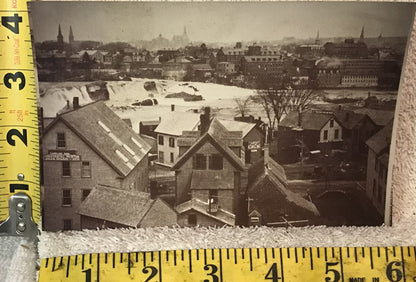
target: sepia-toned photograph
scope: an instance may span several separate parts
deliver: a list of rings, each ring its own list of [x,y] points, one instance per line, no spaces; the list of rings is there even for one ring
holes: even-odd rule
[[[383,224],[392,188],[387,185],[396,104],[409,34],[413,21],[414,5],[409,3],[321,2],[177,2],[47,2],[29,2],[36,71],[38,76],[41,155],[42,228],[47,231],[166,226],[195,227],[249,226],[294,227],[313,225],[340,226],[377,226]]]

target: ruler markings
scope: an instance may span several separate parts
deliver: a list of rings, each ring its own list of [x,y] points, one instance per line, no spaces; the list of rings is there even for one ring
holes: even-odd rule
[[[290,258],[290,248],[287,248],[287,258]],[[273,250],[274,250],[274,249],[273,248]],[[274,259],[274,256],[273,257]]]
[[[53,261],[52,272],[56,271],[55,270],[55,266],[56,258],[54,257]]]
[[[284,282],[284,276],[283,265],[283,261],[282,250],[280,247],[279,251],[280,257],[280,264],[281,274],[282,282]]]
[[[237,249],[234,249],[234,263],[237,264]]]
[[[115,253],[113,253],[112,260],[112,267],[115,268],[115,259],[116,261],[115,257]]]
[[[174,250],[174,256],[173,254],[174,258],[174,265],[176,266],[177,261],[176,254],[176,250]],[[205,259],[205,265],[206,263],[206,257]],[[206,256],[206,251],[205,254]]]
[[[332,252],[332,258],[336,257],[335,256],[335,252],[333,247],[331,248]]]
[[[99,282],[100,272],[100,253],[98,253],[97,256],[97,282]]]
[[[226,252],[227,260],[229,260],[229,250],[227,247]]]
[[[77,263],[78,255],[75,255],[75,260],[74,264],[76,267]]]
[[[181,250],[181,260],[184,261],[184,252],[185,251]]]
[[[45,267],[48,268],[49,258],[46,258]]]
[[[402,270],[403,274],[404,282],[406,282],[406,277],[405,266],[405,262],[403,254],[403,247],[400,247],[401,258],[402,264]]]
[[[215,249],[211,249],[211,259],[214,260],[215,256]]]
[[[312,248],[309,248],[310,256],[310,266],[312,271],[313,269],[313,255]]]
[[[267,252],[267,248],[264,248],[264,256],[265,264],[269,263],[268,262]]]
[[[320,258],[320,249],[318,246],[317,251],[317,258]]]
[[[166,251],[166,260],[168,263],[169,259],[169,251]]]
[[[366,248],[362,247],[362,257],[365,258],[365,249]]]
[[[158,254],[159,268],[159,272],[158,270],[159,274],[159,282],[162,282],[162,267],[161,260],[162,262],[161,255],[161,251],[159,251]]]
[[[344,282],[344,278],[343,263],[342,253],[342,249],[340,246],[339,250],[340,260],[341,274],[342,282]]]
[[[244,248],[241,249],[242,254],[242,258],[244,261],[244,251],[245,253]]]
[[[254,270],[253,269],[252,260],[252,250],[253,249],[249,248],[249,257],[250,267],[250,271]]]
[[[130,257],[130,253],[128,253],[128,273],[130,276],[131,270]]]
[[[143,266],[145,269],[146,265],[146,252],[143,252]]]
[[[416,262],[416,247],[413,247],[415,259]]]
[[[196,249],[196,259],[199,260],[199,249]]]
[[[86,255],[82,254],[82,269],[84,269],[85,263],[85,256]]]
[[[257,259],[261,258],[260,257],[260,252],[259,248],[256,249],[257,253]]]
[[[298,263],[298,257],[297,252],[297,248],[294,248],[295,256],[295,262]]]
[[[359,261],[358,260],[357,253],[357,248],[354,248],[354,252],[355,262]]]
[[[70,256],[68,256],[67,259],[67,264],[66,273],[66,277],[70,276],[69,275],[70,263]]]
[[[396,257],[396,249],[394,245],[393,248],[393,256]]]
[[[187,251],[190,253],[188,255],[189,259],[189,272],[192,273],[192,254],[191,250]]]
[[[373,264],[373,259],[372,248],[371,246],[369,250],[370,252],[370,266],[372,270],[374,265]]]
[[[220,248],[219,250],[219,258],[220,274],[220,281],[222,282],[223,280],[223,274],[222,259],[222,253]]]
[[[385,247],[386,261],[387,263],[389,261],[388,256],[388,249],[389,248]]]
[[[325,246],[324,250],[325,262],[327,262],[327,249]]]
[[[135,260],[137,264],[138,262],[139,252],[135,252]]]

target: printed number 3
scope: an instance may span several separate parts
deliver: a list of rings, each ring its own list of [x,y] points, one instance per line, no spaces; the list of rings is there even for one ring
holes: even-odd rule
[[[212,277],[212,282],[218,282],[219,280],[218,276],[214,274],[218,271],[218,267],[212,264],[208,264],[204,266],[204,270],[208,270],[207,271],[211,269],[211,272],[206,274]],[[207,279],[206,279],[202,281],[205,282],[211,282]]]
[[[11,80],[16,83],[17,79],[20,79],[19,88],[19,90],[22,90],[25,86],[25,77],[23,73],[21,72],[17,72],[13,74],[11,73],[7,73],[4,77],[3,81],[5,86],[10,89],[12,89],[12,84],[10,83],[10,79]]]

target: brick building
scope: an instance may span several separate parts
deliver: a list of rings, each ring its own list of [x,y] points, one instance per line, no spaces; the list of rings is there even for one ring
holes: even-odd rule
[[[74,99],[74,109],[57,116],[55,120],[47,126],[42,136],[43,168],[44,189],[43,216],[44,228],[49,231],[53,231],[73,229],[78,230],[82,228],[79,212],[80,205],[88,196],[91,191],[101,185],[113,187],[122,191],[141,192],[148,192],[148,153],[151,147],[122,120],[101,101],[92,103],[82,107]]]

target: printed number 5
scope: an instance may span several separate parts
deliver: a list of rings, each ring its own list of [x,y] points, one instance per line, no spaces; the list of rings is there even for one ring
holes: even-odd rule
[[[11,73],[7,73],[4,77],[3,81],[5,86],[10,89],[12,88],[10,81],[11,80],[16,83],[17,79],[20,79],[19,88],[19,90],[22,90],[25,86],[25,77],[23,73],[21,72],[17,72],[13,74]]]
[[[334,276],[333,280],[332,281],[330,277],[325,277],[325,281],[328,282],[338,282],[340,279],[340,274],[338,270],[333,269],[329,269],[331,266],[335,266],[339,264],[339,262],[327,262],[326,265],[326,270],[325,274],[332,272]]]

